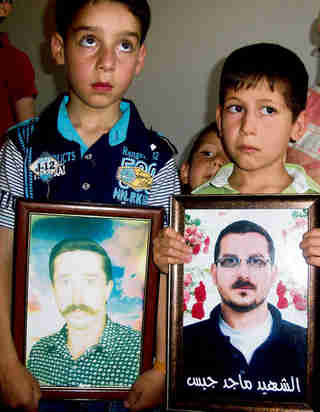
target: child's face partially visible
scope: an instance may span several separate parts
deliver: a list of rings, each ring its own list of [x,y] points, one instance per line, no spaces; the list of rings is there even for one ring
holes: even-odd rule
[[[181,179],[184,184],[189,185],[191,191],[197,187],[206,182],[216,175],[217,171],[225,164],[229,161],[228,157],[225,152],[220,139],[215,132],[209,132],[201,139],[201,143],[197,151],[194,152],[191,162],[191,164],[183,163],[181,170]]]
[[[280,87],[276,85],[273,92],[263,79],[255,88],[243,88],[237,91],[229,90],[226,95],[224,106],[217,109],[217,122],[227,150],[232,160],[238,168],[248,171],[268,170],[269,167],[283,167],[283,160],[287,151],[290,138],[297,140],[302,136],[304,125],[304,112],[300,113],[296,121],[292,121],[292,113],[287,106]]]
[[[59,34],[55,34],[52,40],[52,52],[58,64],[65,64],[69,86],[71,102],[80,104],[86,109],[108,109],[113,107],[117,108],[121,99],[134,78],[142,70],[145,54],[145,46],[140,44],[141,30],[139,21],[122,3],[104,1],[93,4],[88,4],[80,10],[74,19],[64,42]]]
[[[8,17],[12,10],[12,4],[8,1],[3,1],[1,2],[0,3],[0,16],[1,18],[5,18]]]

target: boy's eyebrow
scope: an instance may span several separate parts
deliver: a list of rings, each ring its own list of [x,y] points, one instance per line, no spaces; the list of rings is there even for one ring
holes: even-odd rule
[[[99,31],[99,28],[95,26],[80,26],[76,27],[71,27],[71,30],[75,33],[82,31],[91,31],[95,32]],[[137,32],[131,31],[125,31],[118,33],[119,36],[123,36],[134,37],[139,41],[140,41],[140,36]]]
[[[278,100],[271,99],[267,97],[263,97],[256,100],[261,103],[263,103],[284,104],[285,106],[285,103],[277,101]],[[231,95],[225,99],[225,102],[232,100],[233,100],[237,101],[242,102],[243,99],[239,98],[241,97],[233,96]]]

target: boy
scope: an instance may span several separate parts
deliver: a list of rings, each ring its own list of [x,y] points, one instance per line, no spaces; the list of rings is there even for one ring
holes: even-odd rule
[[[29,119],[35,116],[35,98],[37,94],[35,83],[35,74],[31,62],[26,54],[11,45],[8,36],[7,32],[0,32],[0,61],[3,62],[0,67],[0,105],[1,109],[0,126],[0,147],[3,143],[4,139],[4,134],[8,128],[16,123]],[[11,14],[13,6],[13,0],[0,0],[0,24]]]
[[[51,49],[56,62],[65,66],[69,89],[67,94],[60,97],[44,111],[40,118],[15,127],[8,132],[9,138],[0,155],[0,182],[1,198],[0,221],[0,289],[2,293],[0,323],[0,336],[2,356],[0,362],[0,387],[4,401],[11,406],[21,406],[30,411],[36,410],[40,396],[39,384],[19,362],[10,335],[9,313],[14,219],[14,202],[17,197],[24,197],[28,199],[58,201],[85,201],[122,204],[137,206],[152,205],[168,208],[170,195],[179,192],[179,180],[173,156],[175,151],[168,141],[154,132],[146,129],[133,103],[123,100],[123,96],[135,76],[141,72],[146,54],[144,42],[150,24],[150,11],[147,0],[58,0],[56,6],[57,33],[52,36]],[[156,389],[163,386],[164,375],[159,366],[149,371],[137,380],[127,404],[133,410],[138,410],[156,403],[162,392]],[[92,407],[95,411],[99,406],[93,403]]]
[[[199,186],[214,177],[220,168],[225,164],[229,162],[229,158],[225,152],[219,133],[216,122],[213,122],[204,128],[193,143],[187,160],[182,163],[180,170],[180,178],[183,185],[182,193],[189,194]]]
[[[215,177],[192,192],[196,194],[217,194],[296,193],[320,193],[320,186],[309,177],[300,166],[283,163],[285,157],[289,141],[296,141],[303,135],[305,124],[305,111],[308,87],[308,75],[303,63],[292,51],[275,44],[261,43],[247,46],[234,51],[226,60],[221,74],[219,98],[219,104],[216,114],[218,128],[227,152],[233,162],[222,167]],[[182,236],[170,228],[161,231],[154,243],[154,258],[163,273],[168,272],[168,264],[184,263],[190,260],[192,252],[185,244]],[[300,246],[308,263],[320,266],[320,236],[318,228],[306,234]]]

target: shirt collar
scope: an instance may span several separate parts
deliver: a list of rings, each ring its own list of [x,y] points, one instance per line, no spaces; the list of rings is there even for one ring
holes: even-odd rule
[[[304,193],[308,191],[311,187],[309,183],[308,184],[307,176],[304,169],[300,165],[292,164],[286,164],[286,169],[288,173],[293,179],[292,183],[282,192],[285,193]]]
[[[263,323],[250,327],[243,329],[236,329],[232,328],[229,324],[225,322],[221,313],[219,319],[219,325],[221,332],[225,335],[240,341],[249,341],[255,339],[259,339],[259,337],[264,341],[269,335],[271,331],[273,319],[269,310],[268,310],[266,319]]]
[[[106,316],[106,323],[102,334],[97,344],[90,347],[77,359],[79,359],[86,355],[89,352],[107,350],[111,350],[113,345],[113,341],[112,340],[114,332],[114,323]],[[70,353],[67,346],[68,331],[66,323],[57,334],[51,336],[50,341],[47,346],[47,352],[60,352],[65,357],[67,353],[70,357]]]
[[[223,166],[209,183],[217,187],[227,187],[233,190],[229,184],[229,178],[231,175],[233,171],[234,167],[233,163],[229,163],[224,166]]]
[[[77,142],[80,146],[82,157],[87,150],[88,150],[88,146],[84,143],[82,139],[74,127],[69,117],[67,109],[67,104],[69,100],[69,96],[65,95],[62,100],[59,109],[57,125],[59,133],[67,140]],[[115,146],[122,143],[126,140],[129,123],[130,115],[130,103],[123,100],[120,104],[120,109],[122,116],[108,133],[108,141],[110,146]]]
[[[305,193],[311,188],[308,182],[307,177],[304,170],[301,166],[294,164],[287,164],[286,162],[285,167],[288,173],[293,179],[292,183],[281,193]],[[240,193],[231,187],[229,183],[229,179],[233,171],[234,167],[234,163],[228,163],[220,169],[216,175],[208,182],[196,189],[195,193],[202,188],[210,186],[214,186],[220,188],[224,187],[229,189],[236,193]]]

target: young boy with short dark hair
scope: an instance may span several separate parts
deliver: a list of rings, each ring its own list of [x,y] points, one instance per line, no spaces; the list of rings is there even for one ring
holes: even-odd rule
[[[304,65],[296,54],[278,44],[258,43],[241,48],[231,53],[224,63],[220,83],[219,104],[216,114],[218,128],[228,155],[232,162],[222,167],[213,179],[194,190],[192,194],[232,194],[285,193],[289,194],[320,193],[320,186],[310,178],[300,166],[284,163],[289,140],[297,141],[303,134],[305,125],[305,111],[308,87],[308,75]],[[182,263],[189,260],[192,252],[185,243],[183,237],[169,227],[160,232],[154,243],[154,260],[164,273],[168,271],[168,264]],[[320,265],[320,237],[318,229],[307,234],[301,246],[308,263]],[[317,260],[312,259],[314,255],[318,256]]]
[[[227,166],[212,180],[196,189],[193,193],[219,194],[226,193],[310,193],[319,192],[320,186],[305,174],[303,169],[295,165],[286,165],[284,161],[290,140],[297,141],[303,134],[305,123],[305,111],[308,87],[308,75],[303,63],[293,52],[276,44],[261,43],[244,47],[235,51],[226,59],[221,76],[219,99],[219,105],[217,111],[217,123],[227,151],[233,162]],[[223,183],[222,176],[226,176]]]
[[[189,154],[187,160],[183,162],[180,168],[180,178],[183,185],[182,192],[186,194],[190,194],[195,189],[202,184],[214,177],[218,171],[222,166],[230,161],[224,149],[219,133],[216,122],[213,122],[204,128],[193,143]]]
[[[241,48],[233,52],[226,60],[221,74],[219,104],[216,114],[217,125],[226,150],[232,162],[224,165],[211,180],[194,190],[192,194],[241,194],[276,193],[293,194],[320,193],[320,186],[309,177],[300,166],[284,163],[289,140],[297,141],[303,134],[305,125],[305,111],[308,87],[308,75],[304,65],[297,55],[280,45],[265,43],[259,43]],[[168,273],[168,264],[180,264],[189,262],[192,257],[192,249],[186,245],[184,237],[172,228],[168,228],[161,230],[154,242],[153,249],[154,260],[163,273]],[[320,229],[314,229],[305,234],[300,246],[308,264],[320,265]]]
[[[0,388],[4,402],[12,407],[23,407],[30,412],[36,410],[40,396],[39,385],[18,360],[10,333],[10,293],[12,262],[13,232],[15,221],[15,200],[19,197],[36,200],[112,203],[122,205],[164,207],[168,212],[170,196],[180,192],[179,180],[174,158],[175,149],[167,140],[145,127],[133,103],[123,98],[134,77],[141,72],[146,54],[145,39],[150,23],[150,11],[147,0],[56,0],[57,32],[52,36],[51,47],[53,56],[57,63],[65,66],[69,92],[61,96],[46,109],[39,118],[16,126],[9,131],[8,139],[0,154],[0,189],[1,197],[0,220],[0,289],[2,293],[0,316],[0,336],[2,356],[0,362]],[[160,367],[148,371],[137,380],[127,404],[133,411],[155,405],[160,399],[164,378]],[[159,362],[164,362],[162,349]],[[93,410],[98,406],[92,403]]]

